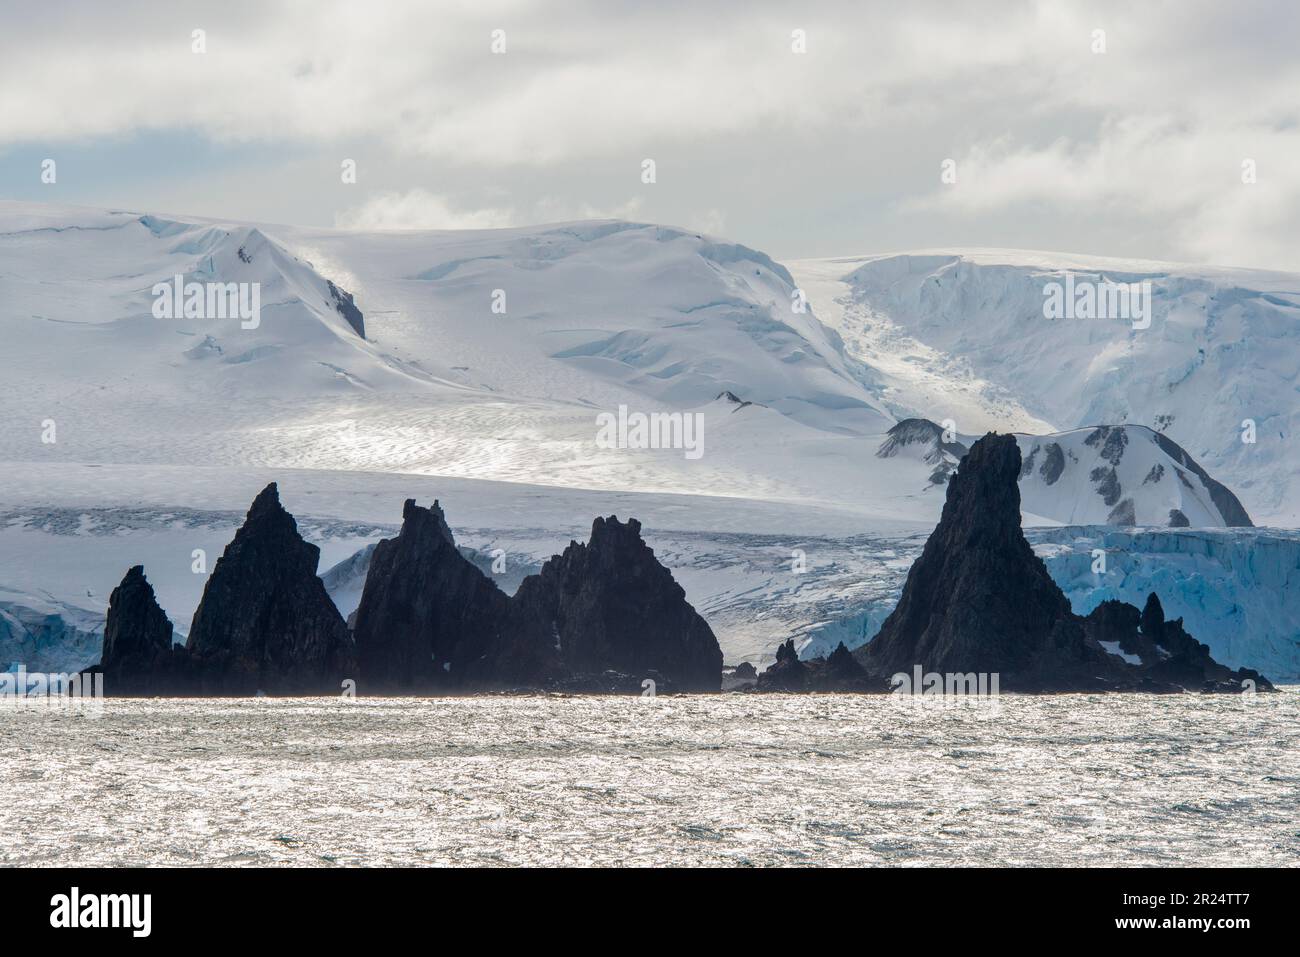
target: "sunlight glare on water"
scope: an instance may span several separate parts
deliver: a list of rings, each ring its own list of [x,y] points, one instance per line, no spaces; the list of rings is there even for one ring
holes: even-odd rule
[[[1300,865],[1300,694],[1290,689],[1254,698],[1191,695],[1003,696],[993,708],[915,709],[876,696],[480,697],[453,699],[109,700],[100,717],[59,710],[0,709],[0,863],[8,865],[945,865]]]

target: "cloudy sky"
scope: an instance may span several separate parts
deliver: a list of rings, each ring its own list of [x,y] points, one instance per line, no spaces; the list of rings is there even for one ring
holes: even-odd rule
[[[333,2],[107,3],[87,1],[0,6],[0,197],[274,222],[379,227],[496,226],[607,216],[668,223],[722,235],[785,259],[956,245],[1017,247],[1300,270],[1300,3],[1276,2],[1156,2],[784,3],[687,0],[568,2]],[[40,182],[44,159],[57,161],[57,182]],[[356,161],[356,183],[342,183],[342,164]],[[654,159],[656,182],[641,182],[645,159]],[[203,30],[206,52],[194,52],[194,30]],[[504,31],[504,53],[491,49],[497,31]],[[947,160],[957,181],[942,181]]]

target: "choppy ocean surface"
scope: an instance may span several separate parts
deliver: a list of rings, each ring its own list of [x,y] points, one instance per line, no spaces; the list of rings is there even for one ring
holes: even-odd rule
[[[1300,865],[1300,692],[1290,687],[1280,694],[1254,696],[1004,696],[996,702],[945,708],[901,706],[891,697],[738,695],[641,698],[482,697],[458,699],[293,699],[106,701],[101,716],[45,707],[0,710],[0,865],[1020,865]]]

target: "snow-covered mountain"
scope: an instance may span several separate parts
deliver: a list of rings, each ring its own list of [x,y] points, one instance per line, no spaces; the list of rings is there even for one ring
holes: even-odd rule
[[[1100,425],[1144,425],[1173,441],[1236,494],[1256,523],[1293,526],[1300,522],[1300,416],[1300,275],[1006,250],[937,251],[791,263],[792,272],[817,306],[820,317],[840,332],[850,353],[871,357],[882,400],[899,416],[952,422],[961,434],[977,435],[991,429],[1044,435]],[[1055,284],[1149,283],[1149,324],[1130,320],[1046,318],[1044,306]]]
[[[861,336],[845,341],[818,319],[824,313],[853,333],[848,307],[872,301],[877,263],[833,265],[839,286],[799,288],[789,270],[758,251],[676,229],[624,222],[578,223],[507,230],[364,232],[214,222],[126,212],[0,203],[1,365],[10,389],[0,462],[192,465],[394,471],[596,489],[654,491],[807,501],[921,524],[935,519],[941,500],[908,463],[875,455],[905,409],[904,371],[926,365],[897,361],[897,349],[863,350]],[[1131,503],[1137,523],[1237,524],[1208,474],[1194,465],[1176,468],[1148,442],[1135,441],[1123,464],[1098,461],[1113,452],[1054,435],[1053,443],[1081,463],[1025,498],[1032,521],[1126,521]],[[697,416],[703,435],[697,455],[673,449],[600,446],[598,417],[622,414]],[[257,290],[258,317],[199,317],[171,300],[172,284]],[[984,417],[1003,431],[1034,421],[983,402]],[[986,426],[960,408],[949,417],[967,440]],[[889,308],[910,308],[900,292]]]
[[[1040,436],[1016,434],[1022,457],[1020,484],[1024,525],[1050,524],[1195,527],[1249,526],[1253,524],[1236,496],[1202,469],[1184,450],[1166,436],[1142,426],[1102,426]],[[973,437],[959,436],[926,419],[906,419],[891,429],[876,454],[885,458],[901,457],[915,460],[931,485],[943,485],[958,466]]]
[[[894,421],[873,398],[867,368],[844,353],[838,336],[797,304],[789,272],[760,252],[679,230],[622,222],[581,223],[525,229],[378,233],[210,222],[136,213],[0,202],[0,336],[7,345],[0,366],[10,388],[0,462],[187,463],[417,472],[576,487],[839,499],[855,473],[859,451],[840,437],[882,434]],[[596,447],[598,414],[697,413],[705,417],[704,456],[688,459],[674,450]],[[258,284],[261,317],[254,323],[235,318],[156,318],[159,283],[167,290],[178,275],[183,283]],[[736,416],[727,392],[751,404]],[[824,463],[817,482],[807,469],[810,460]]]
[[[677,229],[615,221],[497,230],[374,233],[289,227],[0,202],[0,376],[0,655],[50,666],[93,661],[108,594],[129,565],[143,562],[160,601],[183,635],[209,570],[256,492],[274,479],[306,535],[323,548],[321,568],[342,608],[359,588],[357,553],[393,530],[404,498],[442,499],[458,537],[480,557],[503,550],[506,589],[606,513],[641,518],[646,538],[717,632],[729,662],[763,661],[780,640],[795,634],[810,652],[834,636],[869,639],[943,504],[943,479],[972,439],[988,428],[1021,432],[1025,524],[1126,523],[1143,525],[1209,527],[1286,518],[1285,448],[1243,493],[1185,434],[1195,417],[1103,430],[1108,418],[1069,420],[1051,398],[1052,361],[1011,342],[1003,366],[972,328],[972,361],[960,356],[965,340],[932,332],[961,307],[988,319],[998,308],[969,291],[911,331],[915,303],[878,260],[798,263],[791,272],[759,251]],[[598,416],[628,414],[696,416],[703,450],[602,446]],[[176,281],[257,293],[258,317],[158,317]],[[1273,373],[1295,348],[1279,328],[1270,365],[1223,380],[1231,395],[1290,397]],[[1290,300],[1276,291],[1277,306],[1248,298],[1251,330],[1271,308],[1282,323]],[[942,282],[990,283],[973,265]],[[1063,390],[1106,387],[1104,375],[1085,386],[1067,369]],[[1152,331],[1182,329],[1157,307]],[[1282,488],[1275,509],[1257,492]],[[1176,390],[1203,389],[1199,372]],[[1288,597],[1269,621],[1296,610]],[[1208,337],[1234,328],[1220,316]],[[1257,449],[1275,441],[1261,426]]]

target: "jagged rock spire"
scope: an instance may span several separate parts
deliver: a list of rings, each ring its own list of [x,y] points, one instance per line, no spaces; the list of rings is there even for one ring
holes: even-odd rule
[[[687,601],[683,590],[641,537],[641,524],[635,518],[622,523],[613,515],[595,518],[588,543],[571,542],[562,555],[551,558],[538,574],[523,581],[514,599],[517,614],[557,639],[564,668],[571,673],[597,673],[610,669],[630,675],[661,674],[679,691],[717,691],[721,684],[722,652],[710,627]]]
[[[173,652],[173,626],[158,603],[153,589],[145,576],[143,566],[137,565],[129,569],[121,582],[111,593],[105,628],[100,670],[105,674],[105,692],[110,695],[160,693],[171,691],[178,678],[176,656]]]
[[[355,659],[351,635],[317,575],[319,548],[300,537],[294,517],[281,506],[276,483],[271,483],[254,499],[245,521],[214,567],[194,617],[186,646],[209,693],[286,693],[337,692],[343,680],[355,677]]]
[[[865,652],[864,663],[877,674],[911,670],[915,665],[938,672],[1021,671],[1063,641],[1077,657],[1082,648],[1082,633],[1073,624],[1070,605],[1022,534],[1018,477],[1022,461],[1015,437],[990,433],[973,445],[949,483],[940,521],[908,575],[899,602]]]
[[[376,544],[355,621],[355,634],[363,690],[438,690],[475,684],[509,683],[528,667],[528,656],[505,656],[500,650],[508,620],[508,598],[483,572],[459,552],[438,501],[424,509],[408,498],[403,506],[403,524],[397,537]]]
[[[1267,688],[1267,681],[1253,672],[1232,671],[1212,659],[1206,647],[1183,633],[1180,622],[1166,622],[1157,596],[1150,595],[1145,612],[1120,601],[1102,602],[1086,619],[1077,616],[1021,533],[1017,477],[1022,463],[1015,438],[989,433],[974,444],[949,484],[941,519],[909,573],[897,607],[857,658],[876,679],[920,667],[929,673],[997,674],[1005,690],[1175,690],[1240,691],[1243,678]]]
[[[1161,603],[1156,593],[1151,592],[1148,596],[1141,615],[1141,628],[1143,635],[1158,643],[1163,640],[1164,634],[1165,617]]]

